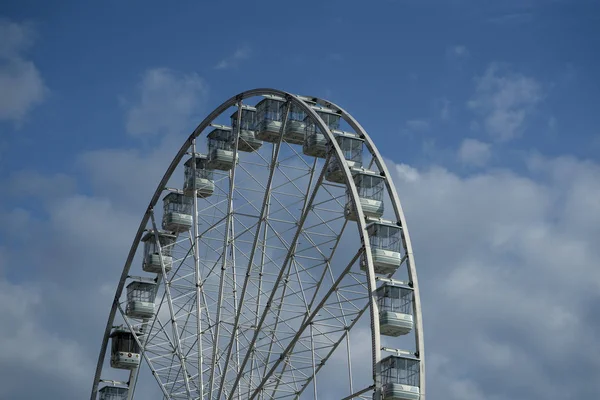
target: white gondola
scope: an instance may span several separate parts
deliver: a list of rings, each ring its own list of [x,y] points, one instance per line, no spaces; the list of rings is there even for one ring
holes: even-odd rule
[[[138,281],[132,281],[127,286],[127,296],[126,315],[132,318],[144,319],[151,318],[155,312],[155,306],[156,284],[152,282]]]
[[[303,146],[303,153],[310,156],[322,158],[325,158],[327,153],[327,140],[325,136],[317,126],[311,117],[307,116],[304,121],[305,129],[305,136]],[[328,126],[332,133],[337,136],[339,134],[344,132],[339,132],[340,122],[340,115],[331,110],[325,109],[315,110]]]
[[[340,114],[330,109],[324,108],[319,108],[321,109],[315,110],[331,131],[338,131],[340,128],[340,118],[341,118]]]
[[[207,156],[198,154],[197,155],[188,159],[184,164],[184,184],[183,191],[186,196],[192,196],[195,188],[197,191],[197,197],[205,198],[210,196],[213,194],[215,185],[214,184],[213,171],[208,168],[208,161]],[[194,159],[196,164],[194,175]]]
[[[230,170],[233,166],[235,161],[234,158],[234,145],[232,141],[232,132],[230,127],[220,126],[214,129],[207,135],[208,141],[208,160],[207,167],[210,169],[216,169],[226,171]]]
[[[176,239],[176,236],[165,232],[157,232],[161,250],[159,253],[159,247],[156,241],[156,236],[153,230],[150,230],[143,236],[142,241],[144,244],[144,255],[142,268],[145,272],[154,273],[162,273],[161,254],[162,256],[162,263],[164,263],[165,271],[168,272],[172,269],[172,249]]]
[[[394,273],[399,267],[402,261],[401,249],[402,247],[402,229],[398,226],[386,223],[374,222],[367,227],[369,237],[374,269],[374,273],[386,275]],[[365,256],[362,257],[361,267],[364,271],[367,265]]]
[[[383,198],[385,191],[385,178],[372,171],[364,170],[354,172],[353,177],[358,193],[364,216],[368,218],[378,219],[382,216],[384,211]],[[348,187],[347,192],[347,200],[345,208],[345,217],[349,220],[356,221],[357,219],[350,189]]]
[[[414,325],[412,311],[413,313],[413,292],[412,288],[402,285],[386,282],[376,290],[379,313],[379,319],[380,331],[383,335],[396,337],[410,333]]]
[[[99,400],[126,400],[128,393],[128,389],[126,388],[114,386],[103,386],[99,391]]]
[[[303,154],[314,157],[325,158],[327,154],[327,140],[325,136],[317,126],[310,116],[306,116],[305,119],[305,134],[303,146]]]
[[[178,233],[187,231],[192,227],[193,221],[192,217],[193,199],[194,198],[178,193],[171,192],[163,198],[163,211],[162,228],[170,232]]]
[[[382,382],[381,394],[380,398],[387,400],[419,400],[420,394],[419,360],[409,357],[396,356],[392,355],[380,361]]]
[[[238,146],[238,151],[251,152],[256,151],[262,146],[263,142],[256,138],[255,126],[256,124],[256,108],[248,105],[242,105],[240,129],[239,135]],[[231,115],[232,139],[234,139],[237,127],[238,112],[236,111]]]
[[[267,97],[260,101],[256,106],[257,113],[256,126],[256,138],[268,142],[274,143],[279,141],[279,138],[281,129],[283,112],[282,107],[284,103],[283,100],[271,97]]]
[[[291,144],[296,144],[300,145],[304,143],[305,131],[306,126],[305,123],[306,114],[298,105],[292,104],[289,111],[284,134],[283,140]],[[286,105],[282,103],[282,113],[285,112]]]
[[[345,158],[346,165],[351,169],[358,169],[362,167],[363,140],[354,134],[345,132],[335,132],[336,136],[335,138],[339,145]],[[344,175],[340,164],[337,159],[332,157],[330,161],[326,172],[325,179],[331,182],[344,183]]]
[[[133,369],[138,367],[140,363],[140,349],[132,333],[128,330],[120,327],[113,330],[110,336],[112,345],[111,350],[111,355],[110,364],[112,368],[123,369]]]

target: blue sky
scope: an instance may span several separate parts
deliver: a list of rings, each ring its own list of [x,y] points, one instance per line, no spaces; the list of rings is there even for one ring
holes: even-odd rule
[[[588,378],[600,372],[598,340],[589,334],[600,330],[596,309],[600,285],[598,244],[600,220],[600,78],[600,2],[590,0],[422,1],[304,1],[209,2],[107,1],[96,7],[82,1],[21,1],[5,1],[0,7],[0,179],[4,188],[0,211],[0,311],[0,350],[39,332],[48,337],[23,360],[1,350],[0,371],[15,366],[6,378],[28,374],[47,386],[44,398],[76,399],[87,394],[92,377],[88,361],[76,368],[69,367],[69,356],[96,357],[113,286],[145,204],[180,142],[209,111],[236,93],[260,86],[327,98],[349,110],[369,132],[394,173],[413,238],[423,288],[430,399],[564,399],[554,387],[558,381],[577,398],[598,398],[600,386]],[[37,389],[1,384],[0,398],[23,399],[41,396]],[[87,303],[91,317],[82,321],[76,302]],[[569,356],[581,357],[577,367],[564,360]],[[57,356],[65,366],[54,370]]]

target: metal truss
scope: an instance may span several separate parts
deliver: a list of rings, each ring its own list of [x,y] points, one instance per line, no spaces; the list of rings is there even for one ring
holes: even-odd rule
[[[415,340],[406,351],[420,360],[420,399],[425,400],[425,371],[421,307],[415,265],[405,219],[393,182],[379,152],[365,131],[353,117],[338,106],[325,100],[298,96],[272,89],[255,89],[231,98],[206,117],[179,150],[162,179],[146,210],[119,280],[103,337],[90,399],[96,399],[107,357],[109,337],[113,326],[120,324],[127,327],[142,350],[141,354],[165,399],[232,399],[317,398],[331,383],[319,375],[339,352],[345,355],[335,359],[335,366],[346,372],[347,380],[335,395],[343,399],[370,397],[382,387],[378,366],[386,346],[394,347],[394,340],[380,336],[376,290],[378,282],[374,269],[367,226],[355,182],[349,169],[343,168],[344,183],[333,183],[325,179],[329,163],[344,160],[344,155],[330,128],[316,111],[316,107],[325,107],[341,116],[344,122],[365,144],[365,167],[385,177],[387,209],[384,218],[402,226],[402,266],[399,271],[414,290],[413,313],[415,324],[411,337]],[[171,245],[172,267],[169,272],[163,261],[161,273],[150,276],[156,283],[155,315],[147,320],[127,316],[124,287],[142,253],[141,238],[146,230],[159,231],[162,214],[160,198],[171,187],[181,187],[181,165],[189,156],[201,153],[202,139],[213,123],[220,123],[234,110],[237,123],[233,151],[235,162],[230,170],[214,172],[214,193],[208,197],[193,197],[192,229],[179,233]],[[284,105],[278,141],[264,144],[255,152],[239,152],[240,130],[243,103],[256,96],[276,96]],[[308,115],[327,139],[329,151],[324,159],[304,155],[302,147],[284,141],[289,111],[293,105]],[[369,316],[372,378],[369,385],[357,388],[357,363],[352,354],[351,333],[366,312]],[[133,398],[139,371],[131,370],[125,384],[129,389],[128,398]],[[356,222],[344,218],[348,193],[352,201]]]

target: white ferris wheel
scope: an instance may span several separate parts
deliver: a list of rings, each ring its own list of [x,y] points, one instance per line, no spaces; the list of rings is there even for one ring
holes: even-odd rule
[[[184,143],[161,180],[142,219],[120,277],[104,333],[90,400],[125,400],[136,398],[136,385],[144,373],[154,377],[163,399],[340,399],[363,398],[402,400],[425,400],[425,379],[422,322],[419,289],[409,235],[396,190],[383,160],[367,133],[349,113],[329,101],[270,89],[254,89],[230,98],[206,117]]]

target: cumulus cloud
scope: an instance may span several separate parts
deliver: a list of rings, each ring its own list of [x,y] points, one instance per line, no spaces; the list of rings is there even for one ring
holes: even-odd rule
[[[9,20],[0,18],[0,63],[0,86],[2,90],[0,94],[0,120],[7,120],[17,122],[21,122],[32,109],[43,100],[47,91],[40,73],[33,62],[25,57],[26,51],[33,45],[35,36],[34,31],[29,24],[13,22]]]
[[[490,145],[475,139],[467,138],[462,141],[457,153],[458,160],[464,165],[471,166],[484,166],[489,160],[491,156]]]
[[[240,62],[249,58],[253,50],[248,46],[242,46],[235,50],[235,52],[229,56],[223,59],[216,64],[214,68],[218,70],[222,70],[227,69],[234,68],[238,66]]]
[[[522,134],[527,118],[542,99],[542,89],[540,84],[533,78],[517,73],[510,72],[498,64],[492,63],[481,77],[476,79],[476,94],[467,102],[467,107],[478,116],[484,129],[495,141],[508,141]]]
[[[568,157],[548,158],[538,155],[529,158],[527,171],[519,174],[509,170],[487,171],[464,177],[439,166],[418,169],[408,165],[388,163],[403,203],[413,241],[423,298],[428,369],[428,393],[430,398],[505,400],[515,398],[545,398],[551,400],[562,398],[564,390],[579,398],[593,398],[600,388],[591,377],[600,369],[600,347],[592,333],[600,329],[596,311],[600,278],[596,265],[600,255],[594,240],[600,233],[600,205],[594,200],[600,197],[600,165]],[[71,358],[95,359],[113,288],[143,208],[131,209],[129,196],[124,196],[110,181],[119,174],[119,169],[107,169],[104,176],[92,177],[97,197],[58,191],[53,201],[40,196],[49,217],[28,216],[27,226],[44,240],[35,241],[28,237],[16,237],[17,244],[0,252],[0,266],[16,259],[41,272],[37,279],[29,276],[23,286],[0,281],[0,290],[10,298],[0,309],[7,327],[24,327],[20,332],[34,331],[47,338],[16,370],[43,382],[54,378],[43,390],[66,399],[84,397],[89,389],[93,368],[90,361],[73,373]],[[141,172],[157,160],[154,152],[115,155],[107,152],[94,154],[81,162],[100,173],[101,160],[119,158],[123,169],[138,167]],[[353,332],[353,364],[369,378],[368,365],[362,361],[369,353],[369,331],[358,329]],[[338,353],[322,376],[347,381],[334,367],[345,363],[344,353]],[[8,385],[0,395],[7,398],[34,397],[35,387],[25,390]],[[164,168],[148,169],[146,180],[156,183]],[[58,377],[43,369],[51,360],[62,366]],[[155,390],[155,384],[145,372],[140,390]],[[22,225],[16,218],[1,225],[4,232]],[[64,185],[62,176],[48,177],[49,181]],[[2,332],[3,337],[17,340],[10,329]],[[32,193],[26,185],[17,195]],[[77,386],[66,385],[70,379],[77,379]],[[86,318],[80,318],[84,303]],[[23,339],[36,340],[24,333]],[[62,393],[61,384],[70,392]]]
[[[12,284],[0,277],[0,317],[3,322],[0,326],[0,353],[0,370],[3,376],[3,383],[0,388],[0,398],[21,400],[31,399],[32,389],[23,386],[23,376],[35,377],[36,387],[44,388],[40,395],[45,391],[52,393],[59,398],[67,398],[74,391],[79,393],[89,378],[87,374],[92,364],[85,355],[85,349],[70,335],[60,334],[47,326],[40,323],[42,314],[45,310],[44,299],[40,285],[24,284]]]
[[[126,129],[128,133],[135,136],[180,133],[183,129],[192,129],[192,117],[200,115],[204,107],[208,90],[205,81],[195,73],[185,74],[166,68],[156,68],[147,70],[143,75],[142,79],[137,88],[137,99],[132,103],[124,102],[128,109],[126,124]]]
[[[508,170],[489,171],[463,177],[441,167],[434,166],[419,170],[406,165],[396,166],[394,175],[407,217],[420,277],[429,365],[429,397],[451,399],[494,399],[531,398],[561,399],[565,391],[579,398],[594,398],[600,390],[600,386],[593,377],[600,369],[600,347],[593,333],[600,329],[600,320],[594,312],[600,301],[598,290],[600,275],[597,266],[600,255],[595,240],[600,233],[598,194],[600,187],[600,170],[597,164],[568,157],[552,159],[537,156],[530,159],[528,171],[521,175]]]

